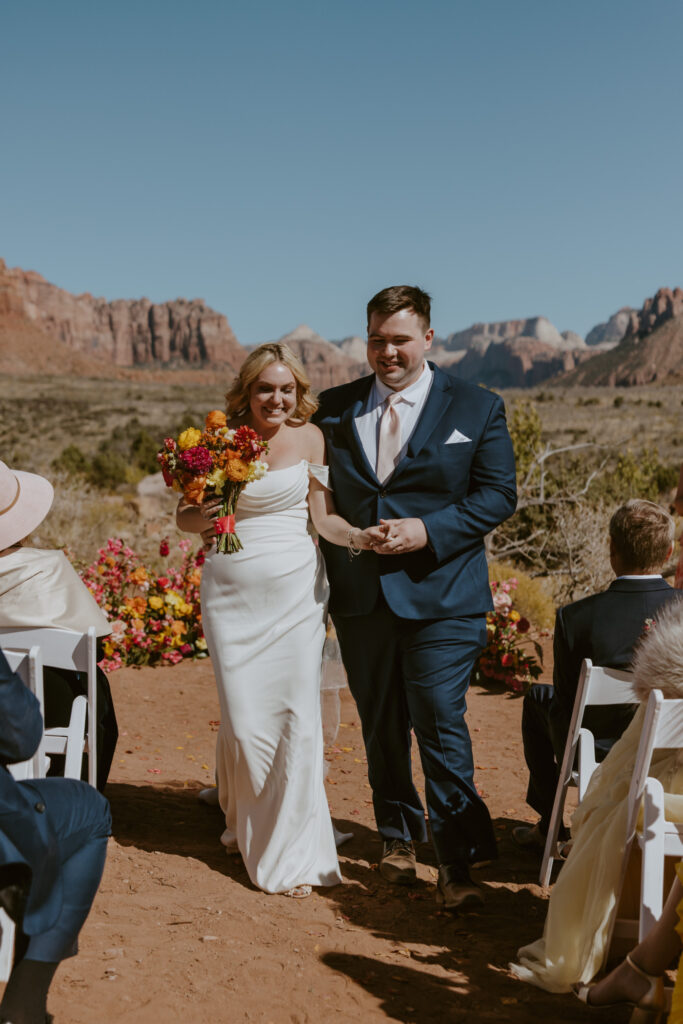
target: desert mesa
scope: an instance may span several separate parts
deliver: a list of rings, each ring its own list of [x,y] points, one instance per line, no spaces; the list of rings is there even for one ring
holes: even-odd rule
[[[179,298],[156,304],[145,298],[108,300],[85,293],[76,295],[51,283],[35,271],[11,268],[0,258],[0,373],[19,376],[35,374],[130,377],[188,370],[237,369],[249,350],[240,344],[226,316],[209,307],[204,300]],[[680,383],[683,379],[683,288],[661,288],[638,309],[624,306],[582,337],[572,330],[559,331],[544,315],[477,324],[435,340],[430,357],[453,375],[494,388],[531,387],[545,382],[561,385],[631,386],[653,383]],[[367,372],[363,339],[356,336],[330,342],[304,324],[280,337],[299,355],[317,390],[343,383]]]

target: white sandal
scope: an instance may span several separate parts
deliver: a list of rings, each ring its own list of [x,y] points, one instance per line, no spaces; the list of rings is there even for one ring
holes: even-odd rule
[[[312,886],[309,884],[302,884],[283,892],[282,895],[297,899],[302,899],[306,898],[312,894]]]

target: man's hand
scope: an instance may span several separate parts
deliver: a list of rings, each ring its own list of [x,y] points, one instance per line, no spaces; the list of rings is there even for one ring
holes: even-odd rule
[[[366,531],[370,536],[373,550],[380,554],[396,554],[407,553],[425,548],[428,544],[428,536],[427,531],[422,520],[418,518],[407,518],[405,519],[380,520],[379,525]]]

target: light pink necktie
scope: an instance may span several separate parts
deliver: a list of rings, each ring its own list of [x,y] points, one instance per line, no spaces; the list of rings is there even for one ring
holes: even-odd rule
[[[376,473],[380,482],[384,482],[394,471],[401,449],[401,429],[400,420],[395,405],[401,396],[397,393],[391,393],[385,401],[383,413],[381,417],[378,440]]]

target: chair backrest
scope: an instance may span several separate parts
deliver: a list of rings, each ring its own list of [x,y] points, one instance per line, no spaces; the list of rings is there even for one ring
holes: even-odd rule
[[[683,700],[664,699],[661,690],[653,690],[649,696],[629,791],[626,842],[628,847],[634,837],[645,786],[654,752],[658,750],[683,749]]]
[[[44,666],[86,672],[96,669],[96,640],[95,631],[92,626],[86,634],[69,630],[54,628],[8,628],[0,627],[0,646],[25,651],[36,645],[40,647]],[[89,647],[92,634],[92,666]]]
[[[97,775],[97,742],[96,643],[97,639],[95,628],[91,626],[86,633],[56,628],[0,628],[0,646],[26,651],[36,645],[40,648],[43,665],[60,669],[73,670],[87,673],[87,693],[88,711],[87,734],[88,766],[88,781],[95,787]]]
[[[617,704],[639,704],[639,699],[634,689],[633,673],[594,665],[588,658],[583,664],[586,674],[584,707],[589,706],[601,706]]]
[[[19,676],[24,684],[34,695],[38,699],[42,713],[44,714],[44,700],[42,662],[40,649],[35,645],[28,651],[18,651],[3,647],[3,652],[11,670]],[[10,771],[14,778],[18,779],[39,778],[45,774],[44,770],[45,758],[43,736],[38,747],[33,756],[25,761],[8,766]]]

